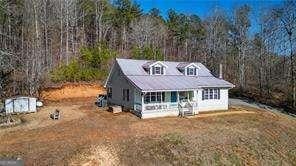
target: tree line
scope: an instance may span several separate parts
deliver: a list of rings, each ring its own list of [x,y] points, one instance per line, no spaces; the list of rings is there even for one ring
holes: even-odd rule
[[[220,8],[213,8],[208,16],[202,19],[197,15],[193,14],[189,15],[177,12],[171,8],[165,15],[168,17],[163,17],[159,9],[154,8],[145,14],[138,4],[130,0],[117,0],[113,1],[101,0],[0,0],[0,97],[21,94],[35,95],[49,81],[74,81],[98,79],[103,80],[109,68],[112,58],[117,57],[144,59],[184,61],[197,61],[203,63],[215,73],[218,73],[220,63],[223,64],[223,77],[236,85],[235,94],[248,96],[264,102],[287,106],[291,108],[296,108],[295,56],[296,42],[296,1],[283,1],[280,5],[263,9],[256,15],[256,25],[251,24],[251,15],[255,11],[246,3],[236,8],[230,14]],[[251,25],[258,27],[255,34],[250,34]],[[104,71],[98,74],[94,71]]]

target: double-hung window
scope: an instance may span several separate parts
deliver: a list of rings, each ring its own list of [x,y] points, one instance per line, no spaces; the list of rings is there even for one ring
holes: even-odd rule
[[[124,101],[129,101],[129,89],[123,89],[122,93],[123,92],[122,94],[123,100]]]
[[[161,67],[155,67],[155,74],[161,74]]]
[[[160,66],[153,66],[152,69],[152,74],[155,75],[163,75],[164,73],[164,67]]]
[[[109,87],[108,86],[107,93],[108,98],[112,98],[112,89],[113,88]]]
[[[145,94],[144,99],[145,103],[156,103],[163,102],[165,99],[165,93],[163,92],[149,92]]]
[[[198,72],[195,70],[198,70],[194,67],[188,67],[187,70],[187,75],[189,76],[193,76],[198,75],[196,73]]]
[[[220,89],[214,88],[211,88],[207,89],[203,89],[202,94],[202,100],[216,99],[220,99]]]

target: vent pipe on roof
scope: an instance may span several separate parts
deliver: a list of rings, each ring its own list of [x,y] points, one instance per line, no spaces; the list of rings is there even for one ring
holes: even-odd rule
[[[223,67],[221,63],[219,65],[219,78],[222,79],[223,77],[223,72],[222,71]]]

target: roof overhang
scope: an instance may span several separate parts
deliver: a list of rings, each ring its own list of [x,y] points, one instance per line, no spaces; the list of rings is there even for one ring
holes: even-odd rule
[[[226,89],[230,89],[233,87],[215,87],[211,86],[207,87],[208,86],[204,86],[202,87],[195,88],[185,89],[163,89],[147,90],[141,90],[141,92],[165,92],[178,91],[176,92],[185,91],[194,91],[206,88],[213,88]]]
[[[189,64],[184,67],[185,68],[189,68],[187,67],[193,66],[199,69],[201,68],[196,64],[194,63],[189,63]]]
[[[159,64],[167,68],[168,68],[168,66],[162,62],[161,61],[157,61],[153,63],[148,66],[151,67],[155,65]]]

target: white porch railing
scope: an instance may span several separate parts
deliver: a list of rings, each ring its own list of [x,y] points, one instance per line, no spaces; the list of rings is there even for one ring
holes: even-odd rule
[[[197,102],[189,101],[183,101],[179,103],[178,106],[179,112],[182,117],[190,115],[194,115],[194,111],[197,106]]]
[[[164,102],[162,103],[151,103],[143,104],[143,109],[146,110],[161,110],[174,109],[178,109],[178,107],[180,103],[176,102]],[[197,106],[197,102],[192,101],[191,100],[190,105],[186,105],[186,103],[183,107],[183,108],[190,107],[195,107]]]
[[[173,103],[169,102],[164,102],[162,103],[150,103],[144,104],[144,110],[165,110],[167,109],[178,108],[178,103],[176,102]]]

